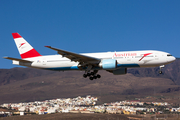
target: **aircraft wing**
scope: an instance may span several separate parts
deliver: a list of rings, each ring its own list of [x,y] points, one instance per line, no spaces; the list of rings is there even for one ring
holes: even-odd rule
[[[99,63],[100,61],[100,59],[96,58],[83,55],[71,52],[59,49],[49,46],[44,46],[48,48],[49,48],[58,52],[58,54],[62,55],[62,56],[67,58],[71,60],[72,61],[83,63]]]
[[[16,58],[8,57],[3,57],[3,58],[11,60],[15,60],[16,61],[28,63],[32,63],[32,61],[25,60]]]

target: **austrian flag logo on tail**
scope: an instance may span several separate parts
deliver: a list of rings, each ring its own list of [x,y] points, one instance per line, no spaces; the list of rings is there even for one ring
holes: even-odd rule
[[[19,48],[25,44],[26,43],[21,43],[19,46]]]

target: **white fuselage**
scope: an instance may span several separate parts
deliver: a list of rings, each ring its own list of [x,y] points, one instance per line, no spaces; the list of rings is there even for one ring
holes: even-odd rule
[[[144,51],[133,51],[115,52],[109,52],[93,53],[89,53],[79,54],[82,55],[100,59],[102,60],[107,59],[113,59],[117,60],[117,69],[122,68],[141,67],[154,67],[158,66],[165,65],[174,61],[175,61],[175,57],[174,57],[168,53],[160,51],[151,50],[148,50]],[[54,70],[64,71],[67,70],[80,70],[78,67],[79,62],[75,62],[61,55],[49,55],[47,56],[42,56],[24,59],[25,60],[34,61],[31,63],[25,63],[18,61],[13,61],[13,64],[25,66],[30,67],[45,69]],[[92,68],[95,69],[99,70],[103,69],[100,65],[99,67]]]
[[[85,78],[89,77],[90,80],[101,78],[101,75],[97,74],[99,69],[100,70],[105,70],[116,75],[122,75],[127,73],[127,68],[138,67],[153,67],[160,66],[160,72],[159,70],[160,75],[162,73],[161,68],[165,65],[175,61],[176,58],[174,57],[170,54],[165,52],[152,50],[138,51],[132,51],[112,52],[90,53],[77,54],[77,53],[72,52],[64,50],[49,46],[44,46],[55,51],[59,54],[57,55],[51,55],[43,56],[34,49],[19,33],[12,33],[15,43],[22,59],[10,57],[3,57],[6,59],[12,60],[13,64],[30,67],[42,69],[53,70],[61,71],[70,70],[81,70],[86,72],[83,75],[84,79]]]

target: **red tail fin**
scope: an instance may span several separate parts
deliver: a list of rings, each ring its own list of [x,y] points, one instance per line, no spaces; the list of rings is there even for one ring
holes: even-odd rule
[[[27,41],[17,33],[12,33],[12,35],[16,44],[17,47],[22,59],[28,58],[41,56]]]

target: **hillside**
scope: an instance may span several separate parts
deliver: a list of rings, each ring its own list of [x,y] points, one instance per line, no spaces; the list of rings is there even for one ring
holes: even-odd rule
[[[172,63],[165,66],[162,71],[163,71],[163,74],[159,74],[159,67],[153,68],[142,68],[130,69],[129,68],[128,73],[132,73],[134,76],[141,77],[149,77],[164,78],[168,78],[172,80],[175,84],[180,85],[180,59],[178,59]]]
[[[58,74],[65,76],[69,74],[69,72],[62,72],[52,71],[44,70],[29,68],[24,68],[16,67],[18,68],[6,69],[0,69],[0,85],[2,85],[9,84],[9,83],[30,78],[47,75],[55,74],[60,75]],[[167,78],[172,80],[175,84],[180,85],[180,59],[177,59],[176,61],[170,64],[166,65],[164,69],[163,70],[163,74],[159,74],[159,69],[158,67],[154,68],[140,68],[128,69],[128,73],[130,73],[134,75],[134,76],[141,77],[150,77],[163,78]],[[82,71],[80,76],[78,77],[81,77],[83,73],[83,71]]]
[[[72,97],[90,95],[96,96],[100,98],[99,103],[108,102],[127,99],[133,99],[136,97],[141,97],[153,95],[166,95],[168,96],[176,94],[180,91],[179,80],[179,76],[178,72],[179,68],[179,60],[165,67],[164,71],[164,75],[157,75],[157,68],[128,69],[128,75],[114,75],[105,71],[99,71],[103,78],[91,81],[82,77],[83,72],[77,71],[58,72],[27,68],[0,69],[0,90],[1,91],[0,98],[0,104],[4,103],[15,102],[20,102],[40,100],[51,99],[55,98]]]

